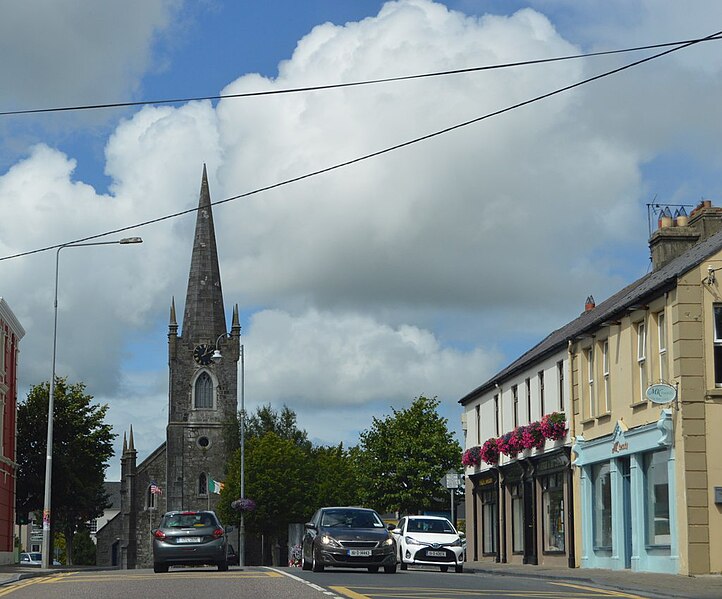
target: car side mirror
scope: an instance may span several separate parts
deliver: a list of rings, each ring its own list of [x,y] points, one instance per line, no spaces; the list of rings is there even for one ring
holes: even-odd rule
[[[317,529],[316,525],[312,522],[308,522],[304,524],[304,526],[306,529],[317,530]]]
[[[394,534],[401,535],[402,532],[400,528],[394,528],[390,531]]]

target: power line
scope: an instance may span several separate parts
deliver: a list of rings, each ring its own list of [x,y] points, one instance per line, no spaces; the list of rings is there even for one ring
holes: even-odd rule
[[[147,100],[127,102],[78,105],[46,108],[0,111],[0,117],[90,110],[133,107],[152,105],[181,104],[193,101],[232,99],[320,91],[419,79],[501,69],[594,57],[676,46],[684,47],[689,44],[720,39],[716,36],[621,49],[515,62],[426,73],[343,83],[250,92],[167,99]]]
[[[704,41],[715,39],[722,34],[722,30],[704,38],[695,39],[681,45],[571,84],[532,98],[486,114],[389,147],[314,171],[211,203],[212,207],[278,188],[336,170],[386,154],[488,119],[537,102],[621,72]],[[0,261],[3,261],[56,249],[62,245],[85,242],[135,229],[196,212],[199,208],[196,207],[142,222],[67,242],[3,257],[0,257]]]

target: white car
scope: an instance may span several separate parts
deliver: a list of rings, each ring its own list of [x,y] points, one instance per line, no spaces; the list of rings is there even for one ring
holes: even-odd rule
[[[409,565],[439,566],[441,571],[445,572],[452,566],[457,573],[463,572],[463,565],[465,557],[465,544],[459,533],[447,518],[432,516],[406,516],[400,520],[397,528],[392,531],[396,540],[398,549],[398,560],[402,570],[407,570]]]
[[[19,564],[26,566],[41,566],[42,562],[42,554],[38,552],[21,552],[20,555],[20,559]],[[57,560],[53,560],[53,565],[61,565]]]

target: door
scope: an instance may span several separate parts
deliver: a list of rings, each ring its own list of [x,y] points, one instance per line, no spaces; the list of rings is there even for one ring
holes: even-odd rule
[[[524,556],[523,563],[537,565],[536,522],[535,483],[533,479],[531,480],[525,480],[523,484],[524,492]]]
[[[618,464],[622,482],[623,502],[622,516],[623,518],[623,538],[624,560],[624,568],[631,569],[632,543],[631,499],[630,457],[625,457],[618,460]]]

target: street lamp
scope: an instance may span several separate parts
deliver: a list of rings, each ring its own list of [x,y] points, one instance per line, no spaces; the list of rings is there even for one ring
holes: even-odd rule
[[[240,366],[241,370],[240,385],[240,400],[241,404],[240,415],[240,499],[245,498],[245,426],[244,375],[244,344],[240,345]],[[238,551],[239,561],[239,567],[244,567],[245,563],[245,536],[244,511],[240,510],[240,515]],[[222,359],[222,355],[218,345],[219,340],[227,335],[223,334],[216,341],[216,347],[211,359],[215,363],[219,363]]]
[[[142,237],[129,237],[113,241],[81,243],[67,243],[59,246],[56,253],[55,270],[54,317],[53,337],[52,372],[49,388],[48,415],[46,450],[46,461],[43,518],[42,554],[41,568],[49,568],[52,563],[50,553],[52,466],[53,442],[54,396],[57,336],[58,294],[59,264],[59,255],[61,250],[66,248],[118,244],[135,244],[142,243]]]

